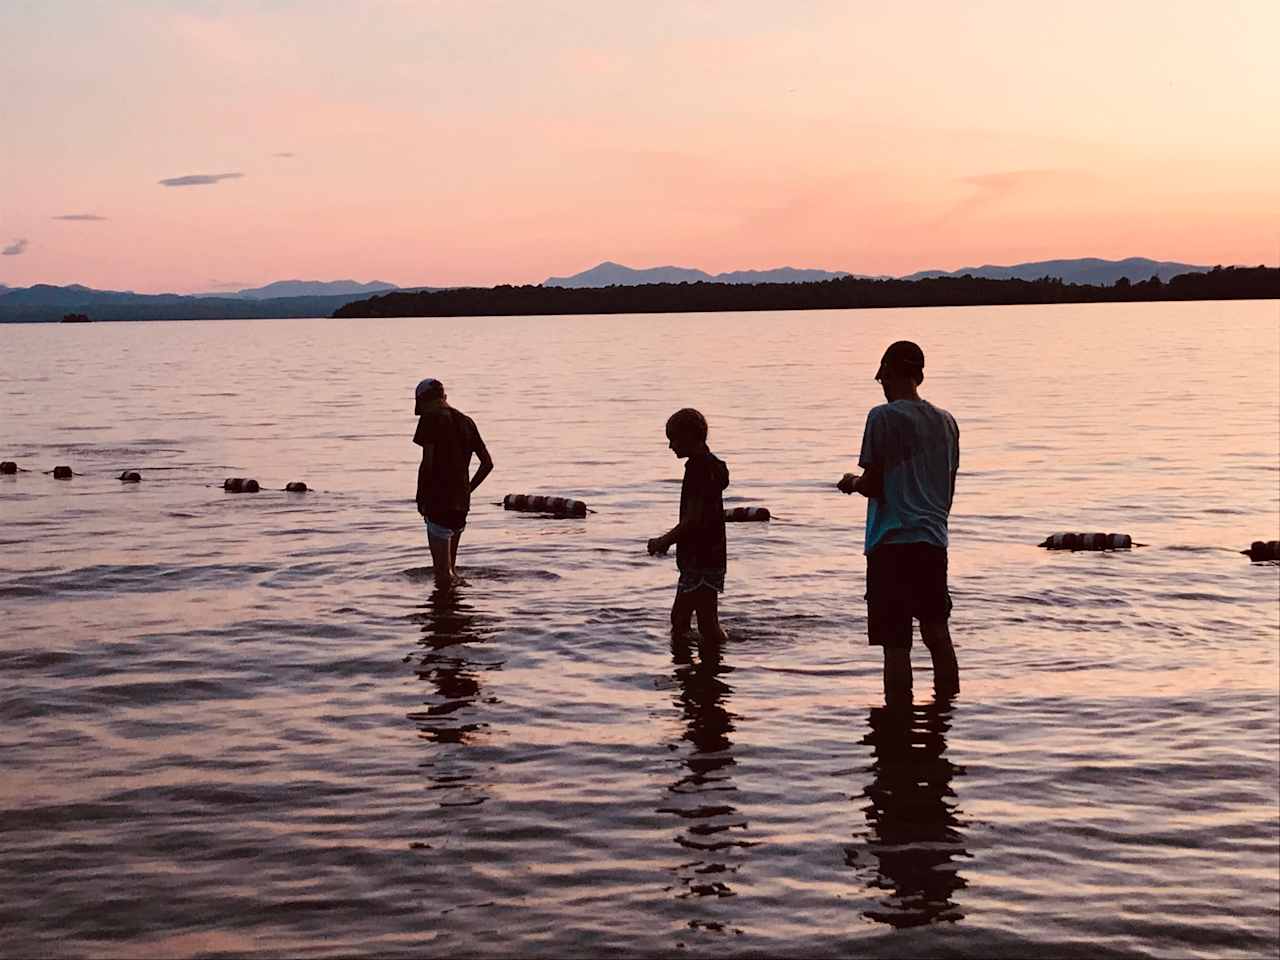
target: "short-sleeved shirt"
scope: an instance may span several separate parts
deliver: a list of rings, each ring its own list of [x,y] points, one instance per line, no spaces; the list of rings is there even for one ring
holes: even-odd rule
[[[959,428],[950,413],[923,400],[898,400],[874,407],[868,415],[858,464],[865,468],[877,466],[883,470],[883,495],[868,499],[864,553],[870,554],[880,543],[930,543],[945,549],[948,545],[948,520],[954,493],[954,481],[959,462]]]
[[[722,492],[729,484],[729,473],[726,463],[707,451],[687,457],[682,485],[679,518],[682,524],[697,512],[700,517],[700,524],[682,530],[677,542],[677,568],[682,571],[713,571],[726,569],[726,541]]]
[[[470,504],[470,463],[472,456],[486,450],[473,419],[454,408],[441,404],[420,416],[413,440],[416,445],[433,447],[431,468],[428,474],[425,461],[418,469],[417,502],[428,513],[451,511],[468,512]]]

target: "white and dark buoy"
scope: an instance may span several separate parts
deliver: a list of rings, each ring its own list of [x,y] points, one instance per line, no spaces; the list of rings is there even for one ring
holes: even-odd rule
[[[10,475],[18,473],[18,468],[16,462],[12,461],[0,461],[0,475]]]
[[[503,500],[503,509],[524,512],[547,513],[564,517],[585,517],[588,511],[585,502],[563,497],[517,494],[507,494]]]
[[[237,478],[227,478],[224,482],[224,491],[235,493],[254,493],[259,492],[260,488],[258,480],[250,478]]]
[[[762,507],[735,507],[724,510],[724,521],[729,522],[754,522],[771,520],[771,514],[768,508]]]
[[[55,479],[71,479],[74,475],[72,470],[69,466],[61,465],[55,467],[52,474]]]
[[[308,492],[309,488],[305,482],[299,481],[294,481],[286,484],[284,489],[286,492],[297,493],[304,493]]]
[[[141,474],[137,471],[123,471],[118,478],[121,482],[128,483],[139,483],[141,480]]]
[[[1105,551],[1129,549],[1133,546],[1132,538],[1127,534],[1107,533],[1054,533],[1038,545],[1052,550],[1089,551]]]
[[[1270,541],[1254,541],[1249,548],[1240,553],[1249,556],[1252,562],[1271,561],[1280,561],[1280,539]]]

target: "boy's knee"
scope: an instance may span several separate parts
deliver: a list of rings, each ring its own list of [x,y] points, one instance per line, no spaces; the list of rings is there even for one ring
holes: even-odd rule
[[[921,639],[929,650],[951,648],[952,642],[949,631],[948,620],[921,620],[920,625]]]

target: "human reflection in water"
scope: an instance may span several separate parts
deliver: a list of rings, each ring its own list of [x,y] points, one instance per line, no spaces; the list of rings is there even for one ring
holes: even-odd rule
[[[422,628],[418,644],[423,648],[417,668],[418,676],[432,684],[423,702],[425,709],[407,714],[419,729],[419,736],[431,745],[431,752],[422,766],[430,771],[431,789],[441,791],[440,806],[475,806],[487,799],[477,775],[476,760],[462,749],[480,739],[488,724],[481,719],[482,705],[498,703],[497,698],[483,696],[482,674],[502,669],[503,661],[486,661],[476,656],[473,645],[486,643],[488,636],[483,617],[476,612],[460,590],[452,589],[435,590],[425,604],[408,617]]]
[[[657,810],[680,818],[682,829],[674,841],[695,857],[676,866],[678,898],[734,896],[730,881],[740,868],[740,852],[754,844],[740,837],[749,825],[729,801],[737,790],[731,774],[735,763],[730,736],[735,716],[725,706],[732,687],[722,678],[733,669],[723,662],[721,644],[699,638],[696,660],[688,633],[674,632],[672,638],[673,676],[677,685],[675,701],[681,708],[685,727],[680,740],[690,745],[679,761],[677,778],[668,789],[668,802]],[[710,928],[723,929],[722,924],[704,924]],[[680,750],[680,744],[671,744],[673,750]]]
[[[958,859],[967,857],[951,777],[964,771],[945,757],[952,708],[949,700],[941,699],[922,706],[899,708],[875,707],[869,712],[869,731],[862,742],[872,745],[872,782],[863,790],[867,805],[863,808],[869,829],[868,846],[876,861],[876,874],[870,885],[884,893],[877,908],[866,912],[867,918],[896,927],[911,927],[939,921],[955,921],[964,917],[952,896],[967,883],[958,872]],[[859,846],[846,847],[846,862],[857,869],[866,865],[859,862]]]

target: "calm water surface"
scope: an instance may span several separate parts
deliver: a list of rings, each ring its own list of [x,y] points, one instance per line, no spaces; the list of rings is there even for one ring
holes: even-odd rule
[[[0,327],[0,454],[31,471],[0,479],[0,956],[285,955],[885,955],[1274,956],[1280,941],[1280,570],[1238,554],[1251,540],[1280,537],[1280,307],[1257,302],[647,316],[45,325]],[[963,434],[951,564],[963,694],[951,707],[929,703],[927,657],[917,654],[917,707],[908,730],[880,716],[879,655],[864,645],[862,502],[831,487],[853,462],[883,345],[902,336],[921,341],[929,359],[923,395],[953,410]],[[663,438],[665,416],[683,404],[701,407],[733,476],[727,503],[768,505],[777,520],[732,526],[723,620],[732,638],[719,663],[671,646],[666,629],[675,562],[646,556],[643,543],[674,523],[680,471]],[[434,374],[481,427],[498,467],[476,498],[461,557],[467,582],[452,602],[433,595],[424,531],[414,508],[413,383]],[[584,521],[507,514],[493,503],[511,491],[579,496],[596,511]],[[1121,554],[1047,553],[1034,545],[1057,530],[1126,532],[1146,546]],[[256,476],[266,489],[254,497],[222,493],[225,476]],[[83,474],[63,483],[41,473],[61,463]],[[275,491],[296,478],[318,489],[302,497]],[[140,486],[113,479],[126,467],[143,471]]]

